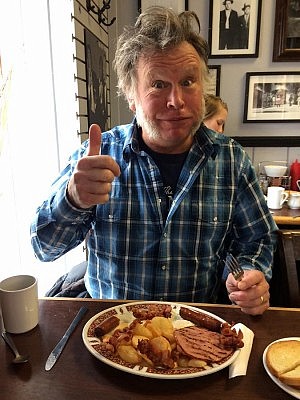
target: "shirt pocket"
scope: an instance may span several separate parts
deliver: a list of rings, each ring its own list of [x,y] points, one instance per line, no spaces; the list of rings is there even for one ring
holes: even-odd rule
[[[201,202],[192,201],[192,220],[197,221],[205,227],[220,231],[220,235],[222,231],[226,232],[230,226],[233,216],[233,204],[230,202],[223,199],[212,199],[214,200],[199,201]]]
[[[118,197],[114,198],[110,198],[109,202],[99,206],[97,206],[96,213],[96,222],[117,223],[127,223],[133,226],[143,226],[143,224],[150,224],[157,223],[157,217],[151,207],[147,206],[141,201],[127,197]]]

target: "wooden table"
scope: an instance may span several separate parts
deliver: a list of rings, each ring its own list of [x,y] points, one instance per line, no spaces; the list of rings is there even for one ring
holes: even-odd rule
[[[277,225],[280,227],[283,225],[288,225],[289,227],[296,226],[300,226],[300,209],[290,209],[285,203],[281,210],[270,210],[272,213],[273,218]]]
[[[194,305],[218,315],[228,321],[242,322],[253,330],[255,334],[254,342],[246,376],[228,379],[228,368],[207,376],[183,380],[167,380],[146,378],[120,371],[101,362],[88,352],[83,343],[81,335],[84,324],[95,314],[105,309],[121,303],[117,302],[86,299],[40,299],[40,322],[36,328],[25,334],[14,335],[14,339],[20,351],[30,355],[30,363],[18,365],[11,364],[13,355],[2,339],[0,343],[0,398],[4,400],[89,400],[99,399],[114,400],[160,400],[164,399],[181,400],[209,399],[220,400],[234,399],[249,400],[269,399],[276,400],[288,400],[292,397],[274,384],[265,371],[262,362],[263,351],[270,342],[283,337],[300,336],[300,309],[270,309],[261,316],[253,317],[243,314],[237,306],[197,304]],[[83,304],[88,307],[88,312],[69,340],[61,356],[54,367],[47,373],[44,368],[45,362],[50,352],[61,337],[79,309]]]

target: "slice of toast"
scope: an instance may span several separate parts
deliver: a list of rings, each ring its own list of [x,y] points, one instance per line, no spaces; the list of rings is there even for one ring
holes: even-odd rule
[[[292,386],[297,388],[300,389],[300,365],[299,365],[294,369],[285,373],[281,374],[279,378],[284,384]]]
[[[271,373],[276,377],[286,384],[297,387],[300,387],[300,341],[296,340],[287,340],[285,341],[279,341],[272,344],[269,347],[266,354],[266,363]]]

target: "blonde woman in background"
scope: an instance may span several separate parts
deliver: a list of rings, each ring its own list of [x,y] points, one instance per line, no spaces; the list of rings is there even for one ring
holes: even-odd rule
[[[223,133],[224,131],[225,124],[228,114],[228,107],[226,103],[219,97],[208,93],[205,97],[205,105],[206,109],[205,116],[203,120],[204,124],[209,128],[219,133]]]

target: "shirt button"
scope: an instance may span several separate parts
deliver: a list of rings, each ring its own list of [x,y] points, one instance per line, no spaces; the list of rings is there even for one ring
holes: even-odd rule
[[[161,268],[163,271],[166,270],[166,265],[163,265]]]
[[[166,238],[167,236],[167,232],[166,234],[165,232],[163,236]]]

